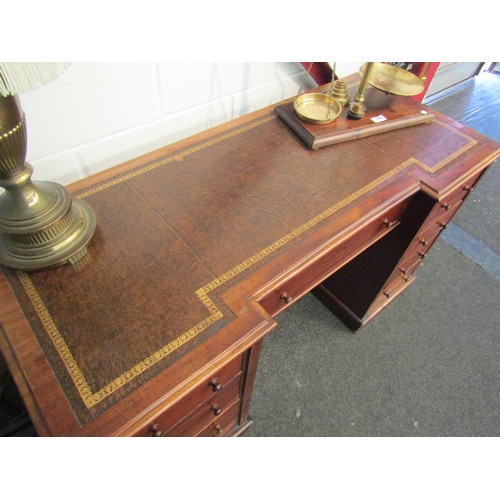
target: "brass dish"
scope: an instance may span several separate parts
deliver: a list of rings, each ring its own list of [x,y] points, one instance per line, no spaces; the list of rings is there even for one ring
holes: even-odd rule
[[[297,115],[304,121],[315,124],[325,124],[330,123],[338,117],[342,111],[342,107],[336,100],[329,97],[328,95],[320,93],[309,93],[300,95],[294,102],[294,108]]]
[[[387,64],[376,62],[368,78],[368,83],[374,87],[387,93],[403,96],[411,96],[420,94],[424,89],[424,82],[415,75],[401,68]],[[360,73],[363,74],[366,64],[360,68]]]

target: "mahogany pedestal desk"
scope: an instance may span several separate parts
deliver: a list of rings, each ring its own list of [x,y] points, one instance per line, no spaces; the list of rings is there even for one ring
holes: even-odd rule
[[[248,411],[262,340],[276,325],[275,316],[311,290],[353,330],[358,330],[399,295],[414,279],[413,272],[489,165],[500,155],[500,145],[436,112],[432,122],[311,150],[277,114],[271,106],[71,185],[74,195],[87,201],[96,212],[98,227],[87,256],[76,264],[33,273],[3,268],[0,278],[0,347],[40,436],[229,436],[241,434],[251,423]]]

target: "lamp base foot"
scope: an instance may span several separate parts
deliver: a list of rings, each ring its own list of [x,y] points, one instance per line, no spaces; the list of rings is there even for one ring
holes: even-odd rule
[[[84,257],[87,253],[88,244],[96,229],[96,217],[92,208],[84,201],[72,198],[66,188],[54,183],[39,183],[44,184],[45,191],[56,191],[54,207],[57,207],[58,217],[51,224],[40,227],[38,221],[33,224],[33,219],[21,221],[16,221],[16,230],[0,225],[0,264],[17,269],[26,270],[38,270],[51,268],[66,264],[74,264]],[[28,229],[38,225],[36,233]],[[24,228],[20,228],[21,222]]]

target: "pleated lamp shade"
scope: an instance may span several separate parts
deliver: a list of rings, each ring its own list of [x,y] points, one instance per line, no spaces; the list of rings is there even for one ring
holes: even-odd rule
[[[66,62],[0,62],[0,94],[5,97],[9,95],[15,95],[36,89],[57,78],[69,68],[70,63]]]

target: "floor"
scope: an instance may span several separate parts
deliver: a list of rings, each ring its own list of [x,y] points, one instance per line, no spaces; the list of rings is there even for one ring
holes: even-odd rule
[[[499,436],[500,429],[500,238],[500,161],[496,161],[419,269],[416,282],[394,303],[358,334],[351,333],[312,296],[308,295],[277,318],[279,326],[265,340],[256,380],[250,412],[255,424],[245,433],[246,437],[269,436]],[[432,97],[425,104],[500,142],[500,73],[486,73]],[[36,434],[3,360],[0,355],[0,436],[32,436]]]

